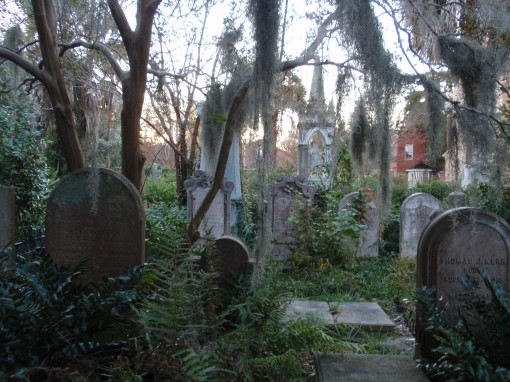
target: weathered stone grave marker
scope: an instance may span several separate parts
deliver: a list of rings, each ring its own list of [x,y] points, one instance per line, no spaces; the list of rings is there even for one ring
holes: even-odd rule
[[[287,246],[295,240],[295,227],[288,219],[295,214],[297,208],[304,203],[310,203],[315,192],[314,188],[308,184],[306,176],[291,176],[279,175],[275,181],[268,186],[269,203],[268,210],[272,235],[274,240],[273,255],[276,257],[281,257],[291,254]]]
[[[400,255],[403,257],[412,258],[416,258],[418,243],[421,235],[427,224],[429,224],[431,216],[436,212],[442,210],[441,202],[436,198],[431,195],[424,193],[415,193],[404,200],[401,206],[400,213]]]
[[[460,191],[454,191],[448,195],[448,208],[451,209],[461,207],[463,207],[467,205],[466,201],[467,197],[466,194]]]
[[[206,237],[209,233],[212,237],[216,238],[221,236],[230,234],[231,200],[231,194],[234,187],[233,183],[225,178],[221,188],[215,197],[209,209],[199,227],[200,237]],[[204,171],[198,170],[195,175],[184,183],[187,194],[187,203],[188,219],[191,220],[198,210],[207,194],[211,188],[212,180]]]
[[[286,315],[289,320],[309,319],[321,324],[330,325],[340,324],[348,326],[358,327],[365,330],[385,332],[392,331],[395,327],[394,323],[377,303],[369,302],[339,302],[311,301],[295,300],[290,303],[287,309]]]
[[[11,254],[11,261],[15,262],[15,192],[13,187],[0,186],[0,251],[4,251]]]
[[[350,354],[320,353],[315,353],[315,361],[317,368],[318,380],[321,382],[352,382],[356,381],[363,382],[425,382],[429,380],[417,366],[411,357],[399,355],[382,355]]]
[[[211,259],[203,255],[200,260],[200,265],[203,270],[207,272],[213,270],[217,276],[213,280],[221,293],[222,302],[227,303],[235,287],[235,283],[243,272],[249,271],[250,264],[249,251],[245,244],[241,241],[233,236],[225,235],[216,239],[214,245],[214,253]]]
[[[442,297],[441,304],[447,307],[446,313],[449,320],[454,324],[459,317],[459,312],[462,308],[459,298],[466,291],[462,282],[466,274],[481,280],[477,272],[480,268],[485,270],[494,278],[500,281],[503,288],[507,290],[509,286],[510,242],[510,226],[503,218],[482,209],[467,207],[462,207],[443,212],[428,225],[423,233],[418,247],[417,268],[417,287],[435,288],[437,297]],[[431,348],[434,344],[430,334],[425,332],[425,324],[423,314],[418,305],[416,325],[417,356],[432,358]],[[477,292],[481,297],[489,299],[490,294],[482,281]]]
[[[89,185],[92,169],[87,168],[70,173],[62,178],[50,195],[47,205],[46,226],[46,249],[56,263],[62,266],[76,265],[85,260],[86,266],[93,268],[83,278],[82,282],[98,282],[105,276],[115,276],[127,273],[131,267],[142,264],[145,259],[145,216],[142,201],[139,193],[129,180],[120,174],[105,168],[96,169],[99,182],[97,188],[97,198],[92,196]]]
[[[366,230],[361,232],[359,240],[357,244],[357,252],[359,257],[373,257],[378,256],[379,230],[380,217],[379,216],[379,210],[373,194],[369,189],[365,194],[366,201],[365,204],[365,224],[368,228]],[[360,192],[353,192],[343,197],[339,204],[338,213],[341,214],[353,208],[354,203],[360,198]]]

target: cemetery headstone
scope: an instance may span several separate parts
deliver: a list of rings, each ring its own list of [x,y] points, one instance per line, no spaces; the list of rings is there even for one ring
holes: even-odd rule
[[[4,251],[11,254],[11,260],[14,264],[15,258],[15,192],[13,187],[0,186],[0,251]]]
[[[297,208],[302,205],[311,201],[315,192],[314,188],[310,186],[306,177],[302,175],[298,176],[291,176],[279,175],[275,181],[268,186],[269,205],[268,209],[271,231],[274,240],[273,253],[274,257],[283,257],[289,255],[290,251],[288,247],[295,239],[295,228],[293,223],[288,220],[297,212]]]
[[[401,257],[416,258],[418,243],[424,229],[429,223],[434,212],[442,210],[441,202],[436,198],[431,195],[424,193],[415,193],[404,200],[401,206],[400,213],[400,253]]]
[[[145,259],[145,215],[141,198],[138,191],[127,178],[109,169],[101,168],[95,170],[87,168],[78,170],[63,177],[52,192],[47,203],[46,228],[46,249],[56,263],[62,266],[76,265],[86,260],[86,266],[91,268],[81,282],[98,282],[105,276],[115,276],[127,273],[131,267],[142,264]],[[91,185],[91,176],[97,176],[97,187]]]
[[[210,234],[214,238],[230,234],[231,202],[231,194],[234,187],[233,183],[225,178],[222,187],[215,197],[207,213],[199,227],[200,237],[205,237]],[[185,181],[185,187],[187,194],[187,203],[188,219],[191,220],[198,210],[207,194],[211,188],[212,182],[212,178],[206,175],[204,171],[198,170],[193,177]]]
[[[200,260],[200,265],[203,270],[207,272],[213,270],[215,274],[214,282],[220,292],[220,298],[223,303],[227,303],[234,289],[237,281],[242,273],[250,270],[249,250],[243,242],[232,236],[227,235],[219,237],[215,240],[213,253],[211,257],[206,256],[202,256]]]
[[[157,181],[160,174],[161,174],[162,170],[158,168],[158,164],[157,163],[153,163],[150,168],[149,172],[151,176],[152,181],[155,182]]]
[[[435,288],[436,297],[441,299],[440,303],[446,308],[447,319],[452,323],[456,323],[463,308],[459,297],[466,292],[463,282],[467,275],[479,280],[480,284],[477,294],[488,301],[490,294],[477,272],[478,269],[484,269],[494,278],[500,281],[503,288],[507,290],[509,286],[510,242],[510,226],[503,218],[482,209],[467,207],[462,207],[443,212],[426,227],[419,242],[417,261],[417,287]],[[431,349],[434,344],[430,334],[425,331],[424,313],[418,304],[416,321],[417,357],[433,358]]]
[[[463,207],[467,205],[466,200],[466,194],[460,191],[456,191],[451,193],[448,195],[448,208],[451,209],[461,207]]]
[[[371,190],[367,189],[364,194],[365,203],[364,204],[364,223],[367,228],[360,233],[360,237],[357,245],[357,252],[359,257],[373,257],[378,256],[379,228],[380,219],[379,214],[379,209],[375,200],[375,196]],[[343,197],[339,204],[339,214],[343,213],[348,210],[354,208],[354,204],[360,199],[360,192],[353,192]]]

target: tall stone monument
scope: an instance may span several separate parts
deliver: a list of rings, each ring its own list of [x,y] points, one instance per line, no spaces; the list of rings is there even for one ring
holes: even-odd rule
[[[129,180],[122,175],[105,168],[96,169],[84,168],[71,173],[62,178],[50,195],[47,204],[46,227],[46,250],[59,266],[73,266],[85,261],[90,270],[83,278],[83,282],[96,282],[107,276],[114,276],[126,274],[130,268],[142,264],[145,260],[145,215],[142,201],[138,191]]]
[[[422,233],[427,224],[429,224],[431,217],[435,212],[442,211],[441,201],[431,195],[424,193],[415,193],[404,200],[401,206],[400,213],[400,257],[416,258],[418,243]]]
[[[274,242],[273,253],[274,257],[283,257],[291,254],[287,246],[295,240],[295,230],[294,225],[288,220],[295,212],[300,203],[310,203],[315,192],[314,188],[308,184],[306,177],[302,176],[291,176],[279,175],[275,181],[268,186],[269,205],[268,210],[271,229]]]
[[[214,238],[224,235],[230,234],[231,202],[231,195],[234,188],[234,184],[225,178],[222,186],[220,190],[216,195],[207,213],[199,227],[200,237],[205,237],[210,234]],[[193,177],[185,181],[185,186],[187,194],[187,203],[188,219],[191,220],[195,215],[202,203],[205,197],[211,188],[212,182],[212,178],[203,171],[199,170]]]
[[[447,319],[453,324],[458,320],[463,308],[460,298],[466,291],[463,282],[466,277],[470,276],[480,281],[480,288],[476,291],[483,299],[488,299],[490,294],[478,274],[478,269],[483,269],[500,282],[503,289],[509,289],[510,257],[510,226],[503,218],[482,209],[467,207],[462,207],[445,211],[434,219],[425,229],[419,242],[417,260],[417,287],[434,288],[436,297],[440,299],[441,306],[446,308]],[[426,324],[424,313],[418,304],[416,325],[417,357],[434,358],[431,350],[434,345],[434,340],[430,334],[425,331]]]
[[[315,66],[312,81],[310,93],[306,108],[299,116],[298,131],[299,129],[298,152],[298,174],[307,177],[311,180],[316,181],[321,181],[321,169],[326,164],[331,161],[331,150],[333,142],[335,121],[334,107],[332,103],[327,107],[325,102],[323,72],[321,66]]]

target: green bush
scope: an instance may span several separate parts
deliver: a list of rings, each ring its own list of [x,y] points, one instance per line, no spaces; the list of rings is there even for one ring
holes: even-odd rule
[[[46,143],[41,131],[37,129],[36,116],[23,106],[3,106],[0,110],[0,184],[6,186],[14,186],[16,195],[16,214],[17,240],[32,238],[36,229],[42,227],[43,223],[46,199],[49,193],[49,174],[44,155],[44,147]]]
[[[346,268],[351,267],[354,257],[353,243],[364,226],[357,221],[356,211],[348,211],[344,214],[338,214],[338,204],[335,198],[329,198],[325,196],[322,201],[323,209],[316,205],[311,205],[303,201],[295,209],[295,214],[289,217],[290,222],[295,228],[295,240],[288,246],[292,253],[291,257],[295,266],[324,266],[325,263]]]
[[[158,204],[165,203],[167,206],[178,207],[178,199],[176,191],[176,183],[175,170],[164,169],[155,183],[149,176],[146,181],[145,186],[145,190],[142,196],[149,206],[153,204]]]
[[[464,283],[465,291],[460,300],[463,307],[460,321],[451,323],[446,320],[443,310],[439,308],[439,304],[432,296],[433,290],[417,290],[415,296],[427,313],[426,320],[426,326],[437,341],[438,345],[433,350],[438,357],[434,360],[423,360],[427,372],[434,377],[442,380],[461,381],[510,381],[510,345],[508,341],[510,337],[510,307],[508,303],[509,292],[502,289],[500,284],[491,279],[488,273],[484,271],[478,271],[484,283],[488,290],[491,297],[489,301],[482,297],[476,292],[479,287],[478,281],[473,278],[466,277]]]
[[[504,189],[498,189],[492,184],[482,182],[475,185],[468,187],[466,191],[468,201],[468,205],[471,206],[485,209],[498,215],[510,222],[510,189],[505,187]]]
[[[5,256],[2,260],[0,283],[0,345],[3,350],[0,354],[0,364],[3,372],[21,379],[31,375],[37,367],[52,367],[67,366],[72,360],[77,364],[80,358],[94,354],[97,359],[107,360],[114,354],[119,354],[137,332],[134,323],[130,318],[130,305],[139,299],[138,290],[133,288],[137,274],[109,279],[96,285],[81,287],[77,281],[86,269],[81,266],[67,270],[58,268],[47,254],[42,253],[33,261],[18,262],[14,269]]]

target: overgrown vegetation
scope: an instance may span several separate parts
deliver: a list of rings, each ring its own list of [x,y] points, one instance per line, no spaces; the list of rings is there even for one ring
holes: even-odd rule
[[[47,144],[42,131],[37,129],[37,115],[30,111],[30,105],[23,103],[14,106],[1,106],[0,111],[0,184],[4,186],[11,186],[15,187],[16,203],[17,240],[31,238],[37,229],[43,226],[45,203],[49,192],[50,174],[42,148]]]
[[[489,274],[484,271],[478,271],[490,295],[489,301],[478,292],[480,286],[476,278],[466,278],[464,282],[466,289],[460,300],[462,308],[460,320],[454,323],[450,323],[445,319],[444,311],[440,306],[438,301],[432,296],[433,290],[417,290],[416,297],[426,313],[426,325],[428,332],[436,339],[436,345],[433,349],[435,359],[422,360],[428,373],[436,380],[467,381],[506,381],[510,379],[510,346],[506,340],[510,334],[510,307],[508,303],[509,291],[502,289],[500,284],[490,278]]]

